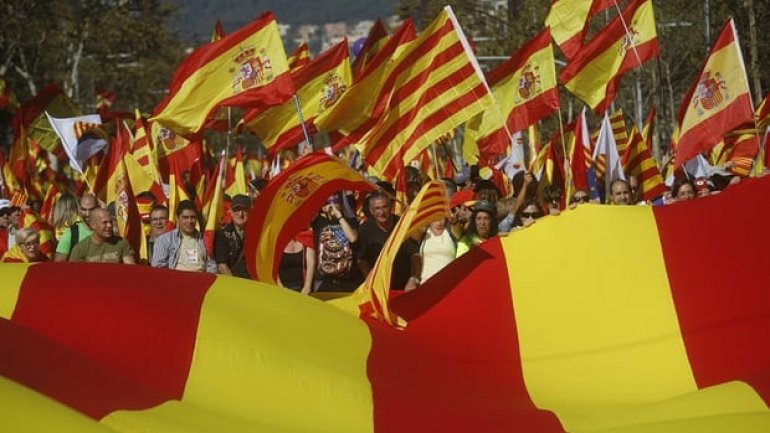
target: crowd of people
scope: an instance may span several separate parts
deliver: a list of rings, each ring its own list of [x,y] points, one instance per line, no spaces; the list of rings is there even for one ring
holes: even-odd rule
[[[244,248],[245,232],[251,208],[265,182],[252,182],[252,195],[228,197],[226,222],[216,230],[212,247],[208,248],[200,228],[205,226],[200,209],[190,200],[181,201],[175,208],[175,224],[169,223],[169,209],[162,204],[153,204],[142,218],[148,250],[147,260],[141,260],[129,243],[118,235],[114,206],[106,205],[90,193],[77,198],[69,193],[62,193],[54,204],[50,222],[55,238],[55,253],[51,259],[58,262],[100,262],[134,264],[192,272],[209,272],[250,279]],[[541,184],[530,172],[521,171],[514,176],[506,186],[481,177],[475,172],[465,178],[443,179],[451,202],[448,216],[426,226],[419,235],[410,238],[402,244],[393,263],[391,289],[412,290],[456,259],[491,238],[529,227],[541,218],[586,204],[651,205],[641,199],[639,180],[632,176],[612,181],[604,198],[593,198],[587,190],[577,189],[566,200],[558,187]],[[284,247],[278,277],[278,285],[303,294],[318,292],[350,292],[356,289],[372,271],[384,245],[398,223],[396,191],[392,184],[379,180],[377,190],[368,194],[341,191],[330,196],[306,229],[296,234]],[[40,250],[40,232],[21,223],[22,208],[2,198],[0,207],[0,262],[39,262],[49,260]],[[706,197],[740,181],[738,177],[719,180],[720,189],[711,178],[683,178],[675,181],[661,203],[668,204]],[[407,167],[405,205],[416,195],[425,179],[418,170]],[[504,196],[504,190],[511,191],[508,197]]]

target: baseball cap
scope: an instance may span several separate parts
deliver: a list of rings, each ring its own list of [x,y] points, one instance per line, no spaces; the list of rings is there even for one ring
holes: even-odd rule
[[[465,204],[474,200],[474,192],[471,190],[466,189],[455,192],[452,196],[450,203],[450,209],[455,207],[461,205]]]
[[[240,208],[250,209],[252,204],[250,198],[244,195],[238,194],[232,198],[231,203],[231,209],[235,209]]]

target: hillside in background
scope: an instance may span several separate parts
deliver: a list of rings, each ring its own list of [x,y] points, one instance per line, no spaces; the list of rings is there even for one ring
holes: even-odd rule
[[[166,0],[170,3],[179,7],[177,16],[172,23],[177,29],[181,38],[188,42],[201,42],[209,39],[216,19],[221,19],[226,32],[232,31],[256,18],[264,11],[273,11],[279,23],[295,26],[301,24],[320,24],[343,21],[350,23],[362,20],[372,20],[394,14],[396,0],[281,0],[222,0],[214,2],[203,0]]]

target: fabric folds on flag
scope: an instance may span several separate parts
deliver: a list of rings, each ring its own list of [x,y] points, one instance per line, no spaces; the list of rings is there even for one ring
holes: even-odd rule
[[[354,77],[358,77],[371,61],[380,49],[384,46],[388,39],[388,32],[384,24],[380,18],[378,18],[370,30],[363,45],[356,57],[352,65],[352,70]]]
[[[573,58],[582,47],[587,26],[589,21],[592,16],[614,5],[613,0],[553,0],[549,13],[544,24],[550,28],[554,40],[559,46],[562,52],[569,59]]]
[[[390,307],[410,324],[400,332],[374,319],[349,315],[327,304],[276,287],[232,277],[116,264],[60,263],[0,265],[0,345],[3,349],[0,392],[6,431],[107,432],[158,431],[317,432],[321,424],[328,431],[366,433],[394,431],[592,433],[724,432],[765,433],[770,427],[770,349],[766,343],[770,328],[766,270],[756,264],[770,261],[768,248],[746,248],[747,237],[735,235],[735,226],[745,229],[760,246],[770,244],[770,231],[762,229],[770,218],[770,177],[741,183],[723,194],[670,206],[581,206],[557,217],[545,216],[532,227],[487,242],[461,257],[415,290],[392,299]],[[589,257],[603,266],[600,279],[575,257]],[[720,258],[720,266],[704,266],[692,253]],[[548,260],[532,252],[552,244]],[[635,251],[635,260],[620,252]]]
[[[636,176],[640,189],[641,197],[646,201],[651,202],[663,196],[667,191],[666,187],[659,169],[651,153],[649,141],[633,126],[627,148],[622,158],[622,164],[626,175],[631,175]]]
[[[301,69],[291,73],[297,90],[297,95],[306,127],[310,133],[316,132],[315,119],[319,114],[332,109],[348,89],[352,81],[348,52],[347,40],[345,39],[318,56]],[[289,101],[279,106],[273,107],[261,112],[257,111],[247,113],[242,121],[246,128],[259,137],[264,146],[272,153],[301,143],[305,138],[294,101]]]
[[[598,34],[582,48],[560,73],[560,79],[566,88],[582,100],[596,112],[600,114],[605,112],[615,98],[620,80],[625,73],[638,67],[658,55],[658,45],[652,0],[634,0],[623,11],[622,15],[615,18]]]
[[[549,115],[558,109],[560,103],[555,68],[555,61],[550,39],[550,33],[547,29],[521,47],[505,62],[487,74],[486,79],[494,96],[495,104],[473,118],[466,126],[464,141],[475,141],[480,153],[496,155],[504,154],[510,142],[509,134],[524,130],[530,125]]]
[[[609,116],[605,113],[602,124],[593,155],[592,156],[595,161],[599,160],[602,155],[604,163],[603,177],[605,181],[605,191],[609,192],[609,188],[612,181],[616,179],[625,179],[625,177],[612,130],[612,126],[609,119]]]
[[[290,77],[288,64],[276,22],[272,13],[265,13],[260,18],[217,41],[198,48],[180,65],[172,79],[168,95],[155,109],[151,121],[157,121],[178,134],[187,135],[199,132],[217,107],[233,106],[249,109],[263,109],[286,102],[294,94],[294,86]]]
[[[294,235],[307,228],[323,204],[332,193],[344,190],[370,191],[375,188],[359,173],[350,167],[343,161],[322,153],[318,153],[302,157],[270,180],[257,199],[249,215],[244,243],[245,256],[248,270],[253,279],[275,284],[281,257],[285,246]]]
[[[414,199],[400,216],[399,220],[384,245],[372,269],[354,297],[360,297],[359,304],[363,309],[371,309],[373,316],[393,326],[401,327],[406,325],[389,307],[389,293],[391,286],[392,269],[395,258],[403,242],[423,229],[432,222],[449,215],[449,202],[445,185],[441,180],[434,180],[425,184]]]
[[[404,49],[389,65],[385,77],[393,82],[393,89],[382,115],[361,144],[362,155],[374,170],[392,179],[402,162],[411,161],[424,149],[446,132],[469,120],[492,104],[492,96],[466,39],[450,7],[445,7],[439,15],[416,40],[409,43]]]
[[[70,166],[78,172],[84,174],[85,162],[100,151],[107,147],[108,143],[104,132],[101,128],[102,122],[100,115],[96,114],[67,118],[55,118],[46,112],[49,121],[54,130],[61,140],[62,145],[66,154],[69,158]]]
[[[674,168],[677,168],[701,152],[708,150],[720,141],[725,133],[745,122],[753,121],[754,117],[749,85],[744,63],[733,19],[729,19],[723,27],[699,73],[683,100],[679,113],[679,139],[677,145]]]

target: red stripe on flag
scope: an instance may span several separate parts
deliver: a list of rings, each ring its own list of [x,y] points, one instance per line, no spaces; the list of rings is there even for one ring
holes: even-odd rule
[[[563,432],[560,422],[551,412],[539,410],[531,401],[524,382],[506,262],[499,240],[493,240],[469,252],[437,274],[417,290],[395,298],[390,306],[410,323],[404,330],[398,331],[381,322],[371,320],[367,321],[372,337],[372,346],[368,363],[368,375],[372,386],[375,432],[423,431],[508,432],[514,431]],[[478,281],[495,281],[485,287],[490,290],[479,297]],[[413,383],[420,383],[431,391],[429,395],[414,391]],[[470,311],[485,312],[474,316],[474,321],[463,320]],[[452,416],[446,416],[451,406]]]
[[[150,408],[170,399],[180,399],[183,395],[194,347],[201,305],[205,294],[215,277],[160,270],[139,266],[103,264],[100,272],[94,272],[95,264],[64,264],[44,263],[29,268],[22,284],[16,308],[11,321],[21,329],[5,329],[0,336],[6,355],[0,365],[3,374],[13,380],[40,391],[98,420],[114,410]],[[47,356],[61,356],[60,370],[54,373],[45,368]],[[30,332],[39,336],[34,345],[18,347]],[[104,283],[106,278],[111,281],[107,288]]]
[[[759,180],[743,182],[726,193],[673,206],[654,207],[654,211],[668,275],[684,341],[697,385],[702,388],[737,379],[749,383],[770,405],[770,347],[766,338],[770,333],[770,292],[767,285],[767,272],[763,264],[768,254],[758,254],[757,250],[746,246],[746,236],[738,234],[742,227],[765,227],[770,215],[770,203],[755,198],[770,196],[770,177]],[[770,245],[770,230],[755,230],[750,235],[754,245]],[[731,221],[741,221],[741,227],[730,227]],[[746,203],[751,203],[751,212],[746,212]],[[692,215],[704,215],[693,220]]]

